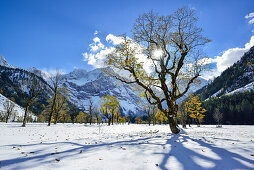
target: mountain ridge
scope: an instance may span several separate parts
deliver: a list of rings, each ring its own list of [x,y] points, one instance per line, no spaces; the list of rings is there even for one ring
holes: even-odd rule
[[[210,83],[202,88],[196,92],[196,94],[200,94],[202,100],[206,100],[210,98],[217,97],[221,97],[219,96],[225,95],[234,91],[238,92],[245,91],[243,90],[236,90],[244,87],[254,82],[254,46],[250,48],[250,50],[245,53],[244,54],[239,61],[238,61],[221,73],[221,75],[217,77]],[[248,86],[249,91],[254,88],[253,87],[251,88]]]

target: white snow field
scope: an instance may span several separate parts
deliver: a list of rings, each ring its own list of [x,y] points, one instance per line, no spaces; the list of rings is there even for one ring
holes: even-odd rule
[[[184,169],[188,170],[211,169],[221,170],[240,169],[254,169],[254,126],[224,126],[218,129],[213,125],[197,127],[193,125],[189,128],[182,130],[180,134],[174,136],[170,133],[168,125],[156,125],[154,126],[130,124],[109,126],[105,125],[63,124],[53,125],[49,127],[46,124],[28,123],[26,127],[21,127],[21,123],[0,123],[0,169],[54,169],[81,170],[85,169],[89,170],[98,169],[128,170],[135,169],[141,170],[152,169],[166,169],[179,170]]]

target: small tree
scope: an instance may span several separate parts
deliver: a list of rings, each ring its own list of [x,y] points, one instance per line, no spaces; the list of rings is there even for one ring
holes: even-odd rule
[[[156,116],[155,118],[157,111],[158,113],[158,108],[157,108],[154,106],[153,106],[151,111],[151,115],[150,116],[154,126],[156,123]]]
[[[100,115],[99,108],[98,109],[96,105],[94,108],[94,115],[96,119],[96,123],[99,124],[101,124],[99,123],[103,120],[102,119]]]
[[[78,112],[79,114],[79,109],[75,106],[76,105],[72,103],[74,103],[74,100],[71,104],[70,114],[71,120],[71,121],[74,125],[75,121],[76,118]]]
[[[214,119],[217,123],[217,127],[222,127],[222,124],[223,114],[224,113],[220,112],[219,108],[216,108],[214,113],[213,116]]]
[[[202,108],[201,105],[202,104],[200,100],[198,95],[196,96],[195,96],[192,94],[191,93],[189,100],[185,103],[185,107],[186,109],[190,114],[189,116],[192,118],[194,118],[198,127],[200,127],[201,122],[205,115],[203,113],[207,112],[206,111],[206,109]]]
[[[143,110],[147,115],[148,121],[149,127],[151,123],[151,115],[152,109],[152,105],[148,104],[148,105],[143,106]]]
[[[70,122],[71,120],[71,116],[69,114],[65,113],[64,113],[60,115],[60,121],[63,123]]]
[[[84,112],[80,111],[76,118],[78,123],[85,123],[85,120],[87,116]]]
[[[124,117],[120,117],[119,120],[122,124],[126,123],[127,119],[127,117],[125,115]]]
[[[5,119],[5,112],[1,110],[0,111],[0,120],[2,123]]]
[[[100,101],[101,105],[100,103],[100,107],[99,109],[104,116],[108,119],[108,125],[110,125],[110,122],[113,126],[114,117],[116,113],[120,110],[120,105],[118,100],[117,97],[108,95],[106,96],[102,96],[101,100]]]
[[[66,88],[61,88],[63,89],[59,90],[59,94],[57,94],[56,101],[55,100],[54,115],[54,124],[56,124],[58,120],[61,115],[62,114],[63,114],[69,111],[71,109],[69,109],[67,101],[68,101],[68,97],[67,94],[68,92]]]
[[[52,118],[55,108],[57,97],[57,96],[59,93],[59,89],[61,84],[60,81],[61,80],[60,77],[60,73],[57,71],[56,75],[51,77],[50,80],[51,80],[50,84],[51,84],[53,90],[52,91],[52,100],[51,104],[50,109],[48,120],[48,126],[52,125],[51,124]]]
[[[12,116],[12,120],[13,122],[17,121],[18,111],[16,110],[14,110]]]
[[[41,113],[41,114],[38,115],[37,121],[40,122],[44,123],[46,120],[45,116]]]
[[[14,111],[15,104],[11,101],[8,99],[7,98],[3,104],[3,107],[5,111],[5,122],[7,123],[9,119],[12,115]]]
[[[39,79],[36,75],[31,73],[27,75],[27,78],[23,79],[22,82],[22,86],[19,88],[18,89],[15,85],[14,87],[15,91],[16,91],[22,94],[23,97],[25,102],[25,113],[24,115],[22,127],[25,127],[26,125],[29,109],[32,105],[32,104],[36,102],[36,100],[39,96],[42,91],[43,90],[45,89],[45,85],[43,81]]]
[[[89,114],[88,117],[90,125],[92,124],[93,116],[93,115],[95,108],[94,103],[90,97],[89,99],[88,110],[87,110]]]

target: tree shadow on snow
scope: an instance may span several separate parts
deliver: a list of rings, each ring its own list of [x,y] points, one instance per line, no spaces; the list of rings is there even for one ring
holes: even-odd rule
[[[85,153],[90,152],[94,149],[101,147],[107,146],[110,147],[116,147],[120,148],[120,146],[129,146],[133,145],[138,146],[141,144],[146,143],[143,141],[151,140],[149,139],[160,138],[158,136],[148,137],[137,139],[125,140],[113,142],[106,143],[92,144],[87,145],[89,144],[84,145],[79,143],[71,142],[65,141],[67,142],[58,142],[46,143],[28,144],[22,145],[23,150],[25,147],[44,146],[42,145],[52,148],[50,149],[54,149],[55,145],[62,144],[67,144],[61,147],[64,147],[68,145],[68,148],[72,147],[76,147],[75,148],[69,149],[55,153],[54,152],[50,153],[46,153],[38,155],[36,155],[42,152],[46,152],[44,151],[49,149],[48,148],[33,150],[34,154],[37,154],[35,155],[31,155],[27,157],[24,156],[16,158],[3,160],[0,161],[0,169],[5,167],[8,168],[11,164],[11,169],[20,169],[31,168],[35,168],[40,165],[55,162],[55,158],[60,159],[60,160],[64,158],[70,158],[75,155],[81,155],[79,150],[81,150]],[[21,145],[6,145],[3,147],[11,147],[15,146],[18,147]],[[34,161],[27,165],[22,164],[18,164],[20,163],[27,162],[30,161]]]
[[[206,142],[201,139],[195,139],[183,134],[174,135],[171,139],[168,139],[166,143],[171,145],[171,150],[167,153],[155,153],[158,154],[162,154],[163,156],[161,163],[159,164],[159,168],[165,170],[171,168],[169,163],[167,166],[167,163],[172,156],[182,165],[183,169],[194,169],[192,170],[207,169],[221,170],[230,169],[252,169],[254,165],[254,160],[244,157],[236,153],[229,151],[225,149],[216,147],[211,144]],[[185,146],[189,141],[195,142],[195,145],[200,145],[199,149],[200,148],[204,148],[198,150],[194,148],[190,149]],[[211,156],[211,152],[213,152],[212,154]]]
[[[170,139],[167,139],[165,144],[159,142],[153,139],[166,139],[159,136],[144,137],[137,139],[132,139],[117,141],[115,142],[92,144],[87,145],[74,142],[63,142],[41,143],[21,145],[23,149],[26,148],[32,151],[33,147],[41,146],[45,148],[38,148],[37,150],[33,150],[35,153],[27,157],[24,156],[16,158],[11,159],[1,160],[0,164],[0,168],[9,168],[8,165],[13,169],[22,169],[29,168],[36,169],[39,165],[55,162],[55,158],[62,160],[62,159],[67,158],[72,158],[72,156],[79,155],[82,157],[87,157],[88,155],[84,154],[80,154],[80,149],[85,153],[90,153],[96,149],[101,147],[116,148],[120,148],[120,146],[133,146],[138,147],[141,153],[143,148],[143,150],[147,150],[151,149],[151,146],[156,145],[166,146],[170,145],[171,149],[168,153],[155,153],[163,156],[158,168],[165,170],[173,167],[170,167],[169,160],[173,157],[179,162],[184,169],[194,169],[192,170],[207,169],[251,169],[247,164],[254,166],[254,160],[249,159],[242,156],[236,153],[231,152],[225,149],[216,147],[209,143],[208,144],[204,137],[202,140],[195,139],[188,136],[183,133],[172,136],[170,135],[166,136]],[[60,145],[59,149],[63,148],[65,150],[54,153],[45,153],[47,150],[54,150],[54,147]],[[190,147],[186,147],[189,143],[193,146],[199,145],[198,148],[203,148],[204,151],[195,149]],[[6,147],[12,147],[15,145],[3,146]],[[21,164],[24,162],[31,162],[26,164]],[[207,167],[204,164],[204,162],[208,163]],[[216,156],[212,156],[208,154],[211,153]],[[16,145],[17,148],[20,145]]]

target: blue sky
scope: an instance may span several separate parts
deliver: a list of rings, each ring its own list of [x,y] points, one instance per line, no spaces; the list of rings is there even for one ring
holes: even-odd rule
[[[179,0],[130,0],[126,1],[104,0],[91,1],[79,0],[0,0],[0,54],[4,56],[9,64],[24,68],[35,67],[42,69],[51,70],[57,68],[69,72],[76,68],[83,68],[89,70],[94,67],[83,61],[83,53],[90,50],[90,45],[95,37],[99,37],[102,44],[106,45],[105,39],[108,34],[119,35],[126,32],[131,37],[131,28],[136,18],[140,15],[151,10],[163,15],[170,14],[178,8],[184,6],[188,6],[197,10],[197,14],[199,18],[199,23],[204,30],[205,35],[209,38],[213,40],[205,49],[206,54],[211,58],[221,57],[226,50],[237,47],[245,49],[245,44],[248,43],[253,35],[254,25],[250,23],[251,17],[247,18],[246,15],[254,12],[254,0],[248,0]],[[99,33],[94,35],[95,31]]]

